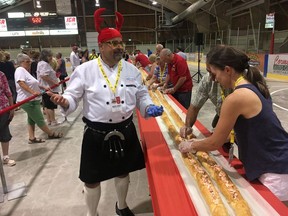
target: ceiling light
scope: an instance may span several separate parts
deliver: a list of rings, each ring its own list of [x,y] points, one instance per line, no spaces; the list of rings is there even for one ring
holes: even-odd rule
[[[37,8],[41,8],[41,6],[40,1],[36,1],[36,6]]]
[[[99,0],[95,0],[95,5],[96,7],[100,7],[100,3]]]
[[[152,1],[152,5],[157,5],[157,2],[156,1]]]

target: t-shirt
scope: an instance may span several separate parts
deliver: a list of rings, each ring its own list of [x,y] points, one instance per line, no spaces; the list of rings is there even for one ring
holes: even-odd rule
[[[135,61],[136,63],[139,62],[143,68],[144,68],[150,64],[151,64],[151,63],[146,55],[145,55],[141,53],[140,53],[136,56]]]
[[[174,87],[178,81],[180,77],[186,77],[186,79],[182,86],[176,91],[179,92],[187,92],[192,91],[193,84],[192,80],[188,66],[187,61],[180,56],[176,54],[174,54],[174,57],[172,63],[169,63],[168,66],[168,71],[171,83],[172,83]]]
[[[51,87],[48,82],[47,82],[40,77],[42,76],[48,76],[54,81],[57,83],[59,81],[56,75],[56,72],[52,69],[51,65],[44,61],[39,61],[37,67],[37,76],[39,83],[40,86],[47,87]],[[60,87],[58,86],[54,88],[53,87],[53,92],[58,92],[60,91]]]
[[[17,95],[17,102],[21,101],[28,98],[29,97],[33,96],[32,94],[22,89],[18,83],[18,81],[24,81],[26,85],[27,85],[32,89],[35,91],[41,92],[40,91],[39,84],[38,80],[33,77],[26,69],[22,67],[18,67],[15,72],[15,80]],[[39,100],[42,98],[40,97],[36,97],[36,98],[32,100]]]

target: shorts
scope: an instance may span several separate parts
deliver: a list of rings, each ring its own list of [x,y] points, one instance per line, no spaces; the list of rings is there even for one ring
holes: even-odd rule
[[[53,103],[50,99],[50,96],[47,94],[43,94],[42,97],[43,106],[48,109],[57,109],[57,105]],[[53,92],[53,93],[58,94],[57,92]]]
[[[282,201],[288,201],[288,174],[267,173],[266,173],[264,174],[263,174],[259,177],[259,181],[269,189],[270,189],[270,191]]]
[[[37,124],[38,127],[41,127],[45,125],[46,124],[42,113],[41,108],[40,101],[36,100],[37,101],[31,101],[24,104],[20,107],[27,113],[27,121],[29,125],[33,125]]]
[[[0,116],[0,142],[9,142],[11,140],[12,136],[10,132],[9,125],[10,121],[9,120],[9,112],[7,112],[1,115]]]

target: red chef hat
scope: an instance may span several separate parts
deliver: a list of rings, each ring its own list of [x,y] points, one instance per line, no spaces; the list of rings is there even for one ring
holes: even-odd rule
[[[94,19],[96,31],[99,33],[98,36],[98,43],[101,43],[108,40],[116,37],[120,37],[122,38],[120,31],[124,21],[123,15],[118,12],[115,12],[116,18],[115,20],[116,28],[108,28],[100,29],[102,21],[105,19],[101,18],[101,14],[107,9],[105,8],[98,8],[94,13]]]

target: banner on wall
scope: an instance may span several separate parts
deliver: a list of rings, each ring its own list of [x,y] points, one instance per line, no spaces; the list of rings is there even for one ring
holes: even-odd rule
[[[275,55],[269,55],[268,66],[268,73],[271,73],[280,75],[284,75],[288,76],[288,55],[274,54]]]

